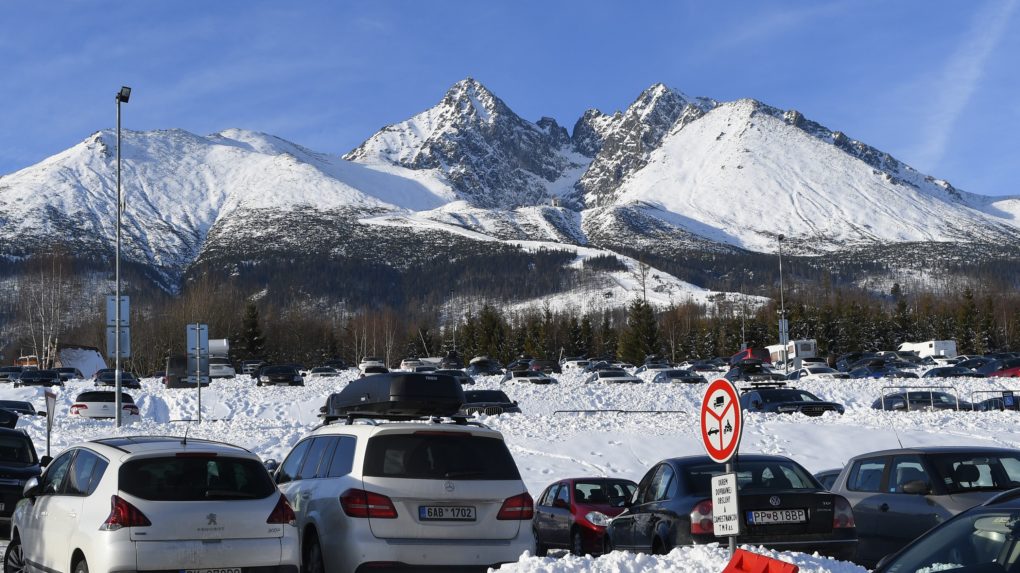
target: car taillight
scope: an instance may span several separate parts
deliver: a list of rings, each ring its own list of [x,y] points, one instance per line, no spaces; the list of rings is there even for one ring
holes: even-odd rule
[[[281,494],[276,505],[266,521],[267,524],[277,524],[296,525],[296,516],[290,504],[285,495]]]
[[[855,522],[852,507],[846,499],[841,497],[835,497],[833,522],[832,529],[849,528],[855,528]]]
[[[380,494],[358,489],[347,489],[339,498],[344,511],[349,517],[362,518],[393,519],[397,517],[397,512],[390,498]]]
[[[533,518],[534,514],[534,503],[532,497],[526,492],[509,498],[504,501],[497,515],[497,520],[528,520]]]
[[[131,504],[118,496],[114,495],[111,498],[111,511],[108,517],[101,526],[99,530],[110,531],[115,531],[125,527],[133,527],[152,526],[151,522],[141,511]]]
[[[70,409],[70,414],[74,415],[79,414],[79,412],[83,410],[88,410],[87,405],[83,404],[73,404]]]
[[[135,405],[123,405],[123,409],[133,414],[138,414],[139,412],[139,408]]]
[[[691,523],[690,528],[692,535],[697,535],[714,534],[713,517],[713,505],[711,500],[703,500],[695,505],[690,514],[690,519]]]

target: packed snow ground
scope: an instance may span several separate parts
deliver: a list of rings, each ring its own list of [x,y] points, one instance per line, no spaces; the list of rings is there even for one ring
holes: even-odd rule
[[[572,476],[608,475],[638,481],[655,462],[668,457],[703,454],[698,429],[698,409],[705,386],[673,384],[585,384],[581,373],[559,374],[559,385],[499,384],[499,377],[480,377],[474,389],[500,388],[520,403],[522,414],[478,418],[503,433],[531,494],[536,498],[551,481]],[[70,418],[67,411],[78,393],[92,387],[89,382],[75,380],[59,391],[51,448],[53,455],[75,442],[113,435],[184,435],[219,440],[243,446],[264,457],[282,461],[293,444],[319,424],[317,413],[329,393],[339,390],[358,375],[352,369],[335,378],[307,380],[305,387],[256,387],[247,376],[217,381],[202,391],[203,424],[187,422],[197,417],[198,397],[194,390],[164,389],[157,379],[143,379],[143,390],[128,390],[139,406],[142,420],[117,430],[111,421]],[[1016,412],[881,412],[870,407],[886,386],[902,386],[888,380],[846,380],[835,382],[804,382],[796,386],[847,406],[845,415],[830,413],[816,419],[798,415],[745,414],[745,427],[740,451],[787,455],[814,472],[842,466],[852,455],[903,445],[987,445],[1020,447],[1020,432]],[[719,572],[728,560],[724,546],[679,548],[665,556],[636,555],[620,552],[597,558],[564,556],[541,558],[527,555],[502,570],[521,571]],[[1008,379],[964,380],[923,379],[926,384],[956,387],[948,390],[965,400],[991,397],[983,391],[1020,390],[1020,382]],[[790,553],[771,553],[810,572],[862,573],[858,566],[821,557]],[[0,386],[0,398],[30,400],[41,410],[46,409],[42,389]],[[31,435],[41,456],[46,451],[45,417],[19,419],[18,425]],[[568,413],[561,410],[593,410],[660,411],[656,413]]]

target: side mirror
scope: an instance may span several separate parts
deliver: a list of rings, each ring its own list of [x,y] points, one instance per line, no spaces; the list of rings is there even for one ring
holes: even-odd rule
[[[515,400],[512,402],[514,406],[518,406],[519,405],[518,401]]]
[[[279,466],[279,463],[275,459],[271,458],[264,461],[263,464],[269,473],[274,473]]]
[[[41,467],[45,467],[49,465],[53,458],[51,456],[45,455],[40,458],[40,465]]]
[[[929,486],[924,480],[913,480],[903,484],[902,489],[903,493],[919,495],[917,494],[923,495],[929,493]]]
[[[37,416],[46,416],[48,412],[44,411],[36,411],[35,414]]]
[[[37,477],[30,477],[26,482],[23,488],[23,497],[33,499],[38,495],[39,482]]]

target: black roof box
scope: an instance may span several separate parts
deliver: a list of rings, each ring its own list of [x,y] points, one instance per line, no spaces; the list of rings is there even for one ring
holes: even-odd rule
[[[325,423],[344,418],[375,418],[401,420],[456,416],[464,400],[463,390],[458,380],[452,376],[427,373],[389,373],[369,376],[353,381],[339,392],[330,395],[321,413]]]

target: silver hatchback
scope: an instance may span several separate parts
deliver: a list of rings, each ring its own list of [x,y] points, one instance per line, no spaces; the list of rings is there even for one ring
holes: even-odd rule
[[[167,437],[118,437],[90,441],[73,446],[56,457],[39,479],[30,478],[12,518],[11,539],[4,557],[4,573],[33,571],[86,573],[92,571],[193,571],[214,570],[224,573],[240,573],[255,567],[261,573],[297,573],[300,564],[294,512],[256,455],[242,448],[215,442]]]

